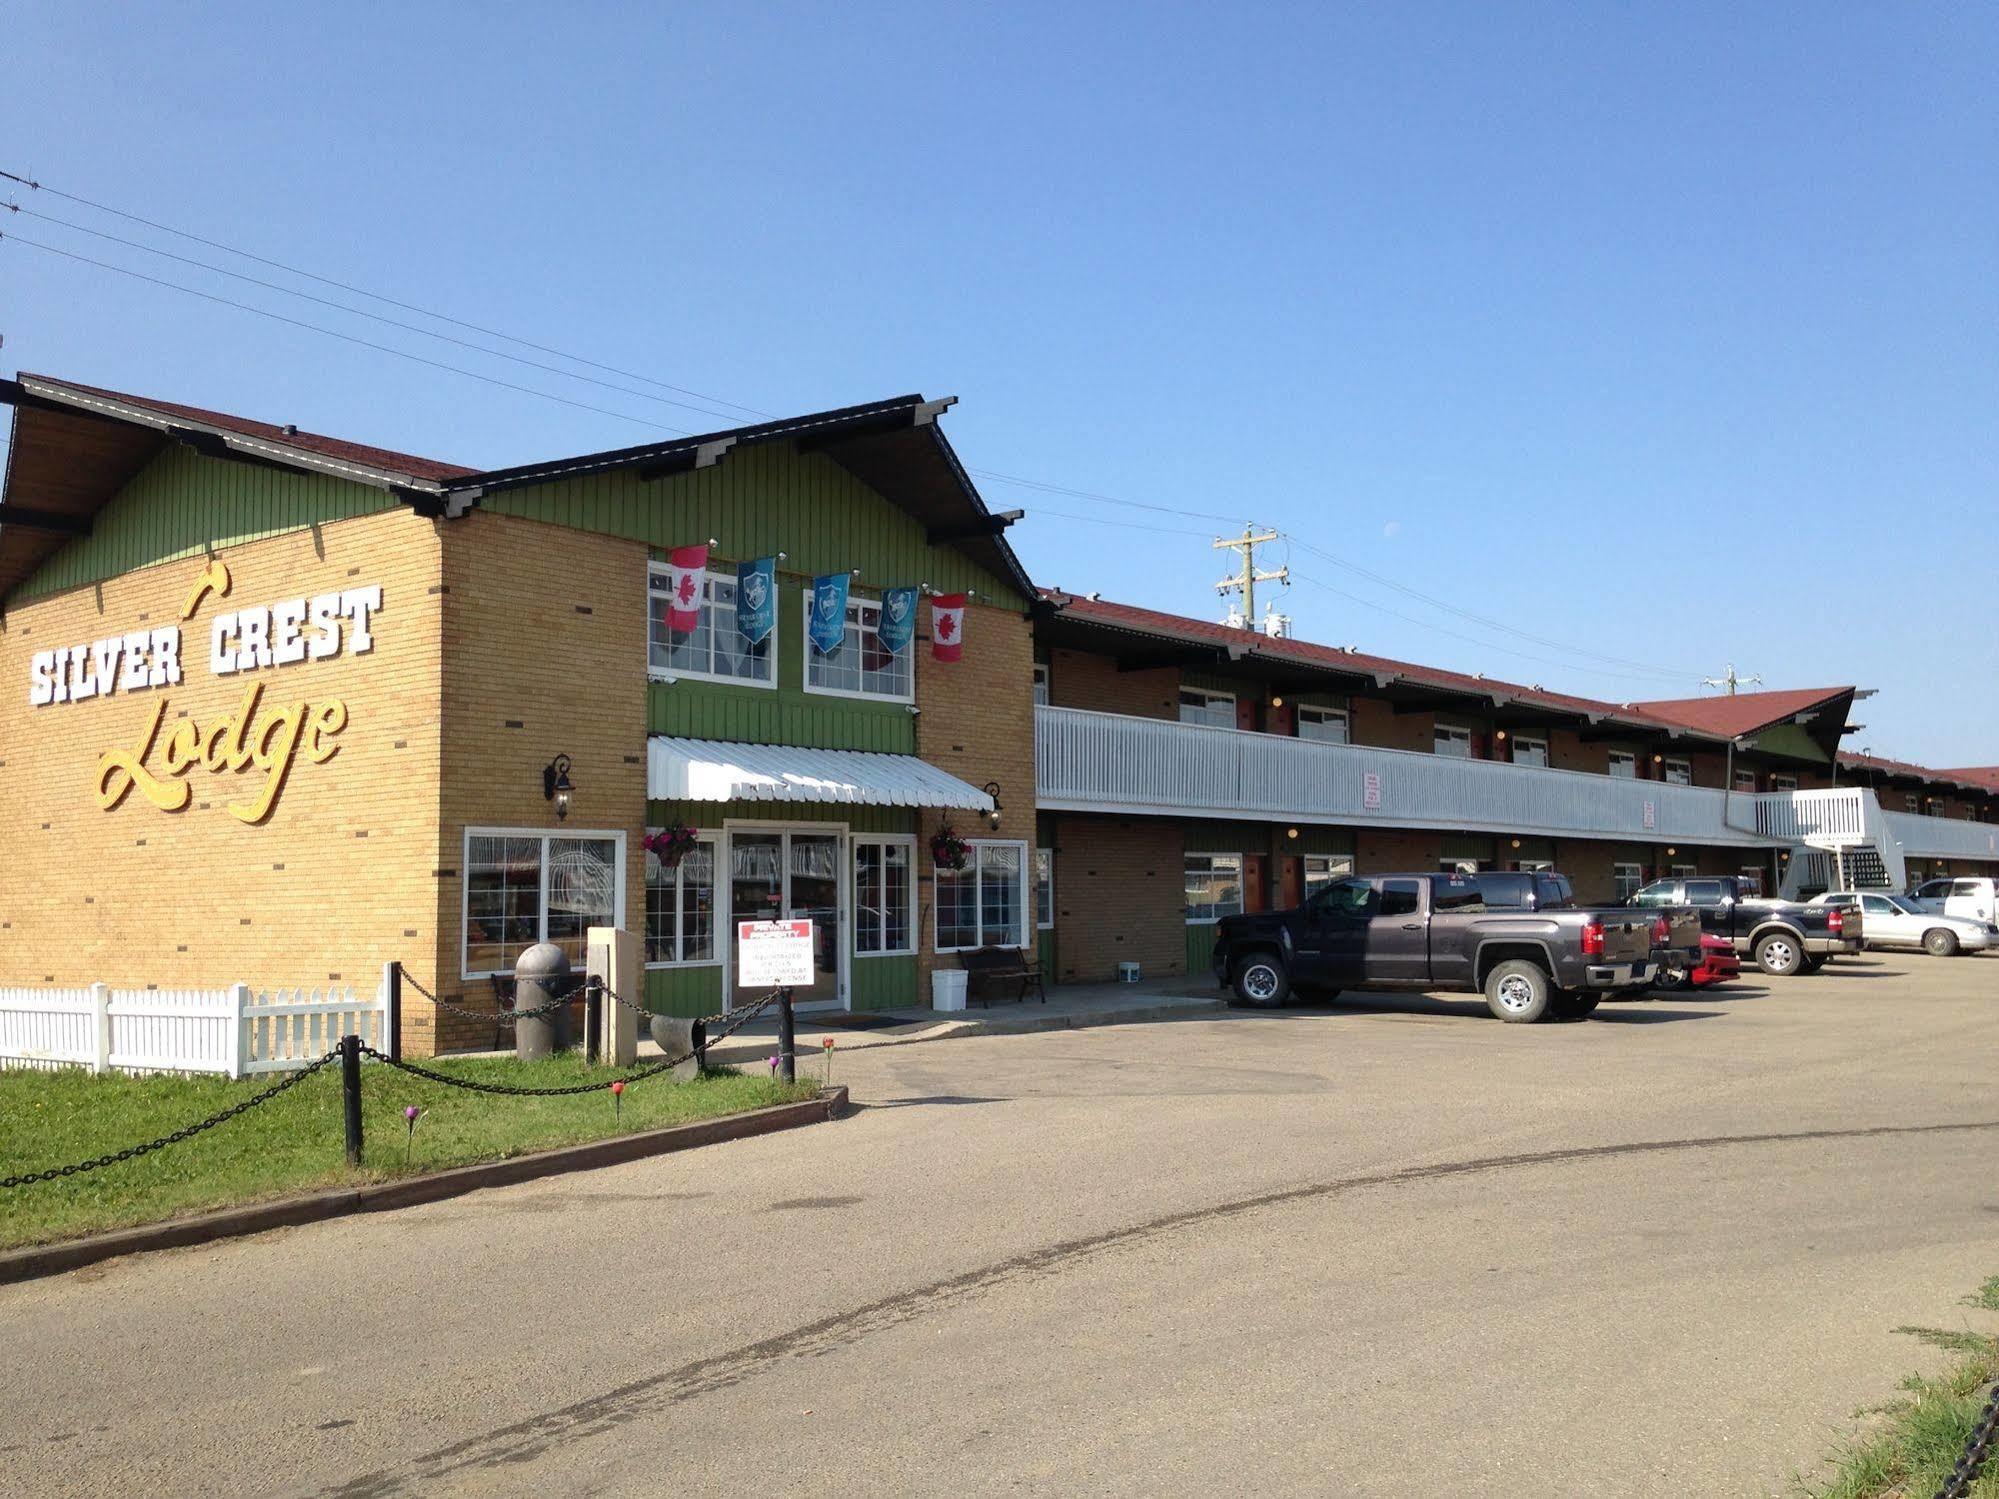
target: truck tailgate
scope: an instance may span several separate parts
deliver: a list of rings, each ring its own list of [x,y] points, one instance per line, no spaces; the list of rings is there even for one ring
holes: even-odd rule
[[[1639,962],[1648,958],[1652,950],[1652,926],[1650,918],[1619,915],[1603,917],[1604,944],[1601,962],[1610,963]]]

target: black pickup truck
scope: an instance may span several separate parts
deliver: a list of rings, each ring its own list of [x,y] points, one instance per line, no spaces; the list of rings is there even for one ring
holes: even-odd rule
[[[1325,991],[1407,988],[1482,992],[1494,1016],[1512,1023],[1587,1016],[1606,992],[1643,990],[1659,970],[1654,950],[1671,940],[1668,914],[1574,906],[1566,879],[1556,874],[1415,874],[1344,878],[1317,890],[1297,909],[1226,917],[1218,922],[1212,964],[1215,976],[1245,1004],[1280,1005],[1295,988]]]
[[[1780,976],[1818,971],[1830,957],[1862,951],[1862,915],[1858,905],[1814,905],[1763,898],[1751,884],[1731,876],[1673,878],[1646,885],[1629,898],[1628,905],[1639,910],[1667,911],[1688,907],[1698,912],[1703,931],[1730,940],[1738,953],[1751,956],[1765,973]]]

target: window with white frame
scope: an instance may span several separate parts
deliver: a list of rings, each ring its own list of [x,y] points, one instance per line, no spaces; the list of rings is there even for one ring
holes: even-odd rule
[[[854,951],[857,956],[877,956],[908,953],[914,950],[913,918],[915,841],[907,837],[857,835],[854,840]]]
[[[1754,792],[1756,788],[1756,775],[1753,769],[1738,769],[1733,770],[1733,789],[1739,792]]]
[[[1235,696],[1229,693],[1183,688],[1179,696],[1179,717],[1181,722],[1228,728],[1236,726]]]
[[[711,833],[700,835],[671,868],[650,851],[645,854],[646,909],[645,960],[648,967],[708,964],[720,961],[716,937],[716,892],[717,836]]]
[[[1738,869],[1738,879],[1751,897],[1762,895],[1765,872],[1760,866],[1743,866]]]
[[[511,972],[521,952],[543,940],[560,946],[577,968],[583,964],[585,934],[591,926],[622,926],[622,835],[614,833],[550,834],[526,830],[466,829],[464,843],[462,973],[467,979]]]
[[[1917,793],[1911,792],[1905,794],[1905,811],[1912,814],[1920,813],[1920,801]]]
[[[1692,771],[1690,761],[1683,759],[1665,759],[1662,763],[1662,778],[1665,783],[1686,786],[1692,784]]]
[[[1511,739],[1512,749],[1511,759],[1513,763],[1545,768],[1548,764],[1548,740],[1543,737],[1516,735]]]
[[[842,640],[832,652],[821,652],[810,640],[812,592],[807,590],[801,615],[805,632],[802,643],[806,665],[804,688],[806,692],[907,702],[913,701],[912,648],[893,654],[880,641],[881,603],[876,600],[849,598]]]
[[[1185,857],[1185,917],[1189,924],[1212,922],[1243,911],[1243,857],[1233,853],[1187,853]]]
[[[1053,889],[1053,851],[1049,848],[1037,848],[1034,857],[1034,895],[1036,928],[1042,930],[1052,929],[1055,921]]]
[[[1770,780],[1772,791],[1788,792],[1797,791],[1799,783],[1796,774],[1772,773]]]
[[[1613,900],[1624,902],[1637,893],[1644,883],[1642,864],[1626,862],[1614,862],[1612,866]]]
[[[935,950],[941,953],[988,947],[1024,947],[1025,937],[1027,856],[1024,842],[972,840],[966,867],[961,870],[935,870],[934,922]]]
[[[1049,666],[1045,663],[1035,663],[1033,667],[1033,703],[1038,706],[1045,706],[1051,704],[1050,689],[1051,683]]]
[[[654,563],[649,569],[648,630],[648,674],[665,679],[692,678],[767,687],[775,685],[776,630],[754,647],[743,640],[737,621],[735,580],[710,574],[706,575],[705,594],[694,629],[675,631],[668,622],[671,605],[672,572],[663,564]]]
[[[1631,779],[1636,779],[1636,754],[1630,750],[1608,750],[1607,772],[1610,776]]]
[[[1311,705],[1300,705],[1296,711],[1296,737],[1339,744],[1349,743],[1350,717],[1346,708]]]
[[[1674,864],[1669,866],[1668,871],[1669,878],[1680,879],[1692,878],[1698,876],[1698,869],[1696,865],[1690,864]]]
[[[1438,862],[1438,872],[1448,875],[1454,874],[1473,875],[1488,867],[1488,861],[1482,861],[1476,858],[1458,857],[1445,857]]]
[[[1355,862],[1352,855],[1330,855],[1308,854],[1302,857],[1303,898],[1309,899],[1316,891],[1354,874]]]
[[[1459,758],[1470,758],[1472,754],[1472,735],[1468,728],[1457,725],[1436,723],[1433,734],[1433,750],[1437,755]]]

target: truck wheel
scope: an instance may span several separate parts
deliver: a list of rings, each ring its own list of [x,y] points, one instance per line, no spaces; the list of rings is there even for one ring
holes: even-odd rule
[[[1947,928],[1929,929],[1923,936],[1922,943],[1924,950],[1932,956],[1949,957],[1957,955],[1960,945],[1957,935]]]
[[[1661,966],[1658,971],[1650,987],[1656,990],[1675,990],[1688,987],[1689,983],[1688,970],[1670,966]]]
[[[1800,940],[1785,932],[1772,932],[1759,939],[1754,948],[1755,961],[1764,972],[1776,976],[1789,976],[1799,972],[1803,964],[1804,952]]]
[[[1270,953],[1253,953],[1238,961],[1234,971],[1233,986],[1238,999],[1244,1004],[1269,1007],[1281,1006],[1291,994],[1291,984],[1287,972],[1275,955]]]
[[[1547,971],[1531,961],[1515,959],[1501,962],[1488,973],[1484,987],[1489,1009],[1497,1018],[1510,1023],[1532,1023],[1542,1020],[1550,1013],[1554,992],[1553,984]]]

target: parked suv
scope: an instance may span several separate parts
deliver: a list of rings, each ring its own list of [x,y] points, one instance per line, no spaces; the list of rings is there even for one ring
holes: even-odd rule
[[[1212,970],[1246,1004],[1280,1005],[1296,987],[1325,990],[1410,989],[1482,992],[1493,1014],[1509,1023],[1589,1015],[1605,992],[1640,990],[1652,981],[1660,965],[1653,949],[1669,940],[1670,922],[1663,914],[1574,907],[1567,879],[1546,872],[1529,874],[1391,874],[1338,880],[1318,890],[1296,909],[1231,916],[1217,923]]]
[[[1999,899],[1995,897],[1995,880],[1991,878],[1958,876],[1931,880],[1918,887],[1912,897],[1924,908],[1939,914],[1972,920],[1988,926],[1999,924]]]
[[[1753,957],[1763,972],[1780,976],[1817,971],[1830,957],[1862,951],[1862,914],[1855,903],[1813,905],[1762,898],[1753,883],[1730,876],[1677,878],[1653,882],[1636,892],[1627,903],[1636,908],[1656,910],[1688,906],[1699,912],[1703,930],[1730,940],[1738,953]]]

